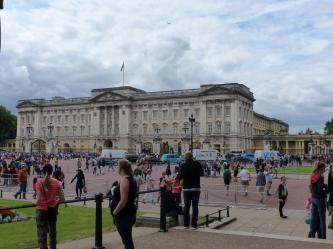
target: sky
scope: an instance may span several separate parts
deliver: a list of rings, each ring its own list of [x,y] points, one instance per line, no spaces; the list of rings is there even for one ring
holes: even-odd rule
[[[310,128],[322,132],[326,120],[333,118],[333,0],[157,0],[126,0],[122,1],[106,0],[4,0],[5,9],[0,11],[2,26],[2,50],[0,56],[0,103],[15,113],[17,100],[35,98],[49,98],[53,96],[76,97],[87,97],[94,88],[122,86],[121,64],[125,61],[125,84],[148,91],[194,88],[204,84],[235,82],[244,84],[250,88],[256,99],[254,106],[255,111],[265,115],[277,118],[289,123],[291,134]]]

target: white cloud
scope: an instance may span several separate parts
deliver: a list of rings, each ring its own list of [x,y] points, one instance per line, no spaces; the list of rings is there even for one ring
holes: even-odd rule
[[[94,0],[88,1],[48,0],[6,1],[5,10],[1,11],[3,28],[2,52],[0,56],[0,94],[1,104],[8,105],[13,111],[17,99],[42,97],[49,98],[56,94],[71,97],[88,96],[91,88],[121,85],[122,77],[120,67],[124,59],[126,68],[126,82],[149,91],[179,88],[193,88],[205,83],[239,82],[248,85],[254,93],[257,100],[255,104],[256,110],[270,116],[274,116],[290,123],[293,132],[308,127],[321,130],[325,120],[332,117],[333,104],[330,99],[333,93],[331,81],[333,74],[332,55],[333,27],[333,7],[330,0],[317,1],[313,0],[272,0],[264,1],[242,0],[200,0],[120,1]]]

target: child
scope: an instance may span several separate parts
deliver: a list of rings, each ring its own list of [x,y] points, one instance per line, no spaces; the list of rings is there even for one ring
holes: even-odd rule
[[[33,188],[34,194],[33,195],[33,199],[36,199],[37,194],[36,191],[36,186],[38,178],[36,177],[34,177],[33,180]]]

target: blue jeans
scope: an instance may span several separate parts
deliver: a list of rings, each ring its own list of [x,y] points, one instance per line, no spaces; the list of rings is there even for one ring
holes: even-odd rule
[[[133,217],[130,216],[132,215],[123,214],[119,214],[114,217],[114,220],[119,234],[125,247],[125,249],[134,249],[134,245],[132,235],[132,231]]]
[[[316,232],[318,232],[318,238],[325,239],[326,239],[326,206],[325,199],[322,199],[312,198],[311,220],[310,227],[310,232],[309,237],[315,237]]]
[[[26,193],[27,183],[20,183],[19,186],[19,191],[15,194],[20,195],[18,194],[24,193],[25,194]]]
[[[191,223],[192,227],[197,227],[197,223],[199,211],[198,210],[198,206],[200,195],[200,191],[185,191],[183,192],[184,202],[184,225],[185,227],[189,227],[190,217],[190,207],[192,203],[192,221]]]

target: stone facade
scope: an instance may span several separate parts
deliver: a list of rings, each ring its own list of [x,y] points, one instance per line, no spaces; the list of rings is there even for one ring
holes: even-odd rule
[[[289,133],[289,125],[286,123],[280,120],[274,118],[268,117],[258,113],[254,112],[254,127],[253,134],[254,136],[269,135],[288,135]]]
[[[192,114],[196,122],[193,122],[193,148],[215,148],[222,152],[234,149],[250,150],[253,146],[252,142],[253,120],[253,94],[245,85],[235,83],[203,85],[196,89],[191,89],[170,91],[148,92],[130,86],[99,89],[92,89],[90,97],[72,98],[54,97],[50,100],[40,99],[18,100],[17,108],[18,112],[17,127],[17,150],[54,152],[61,151],[84,151],[97,152],[104,148],[124,149],[130,152],[181,153],[189,149],[191,124],[188,119]]]

